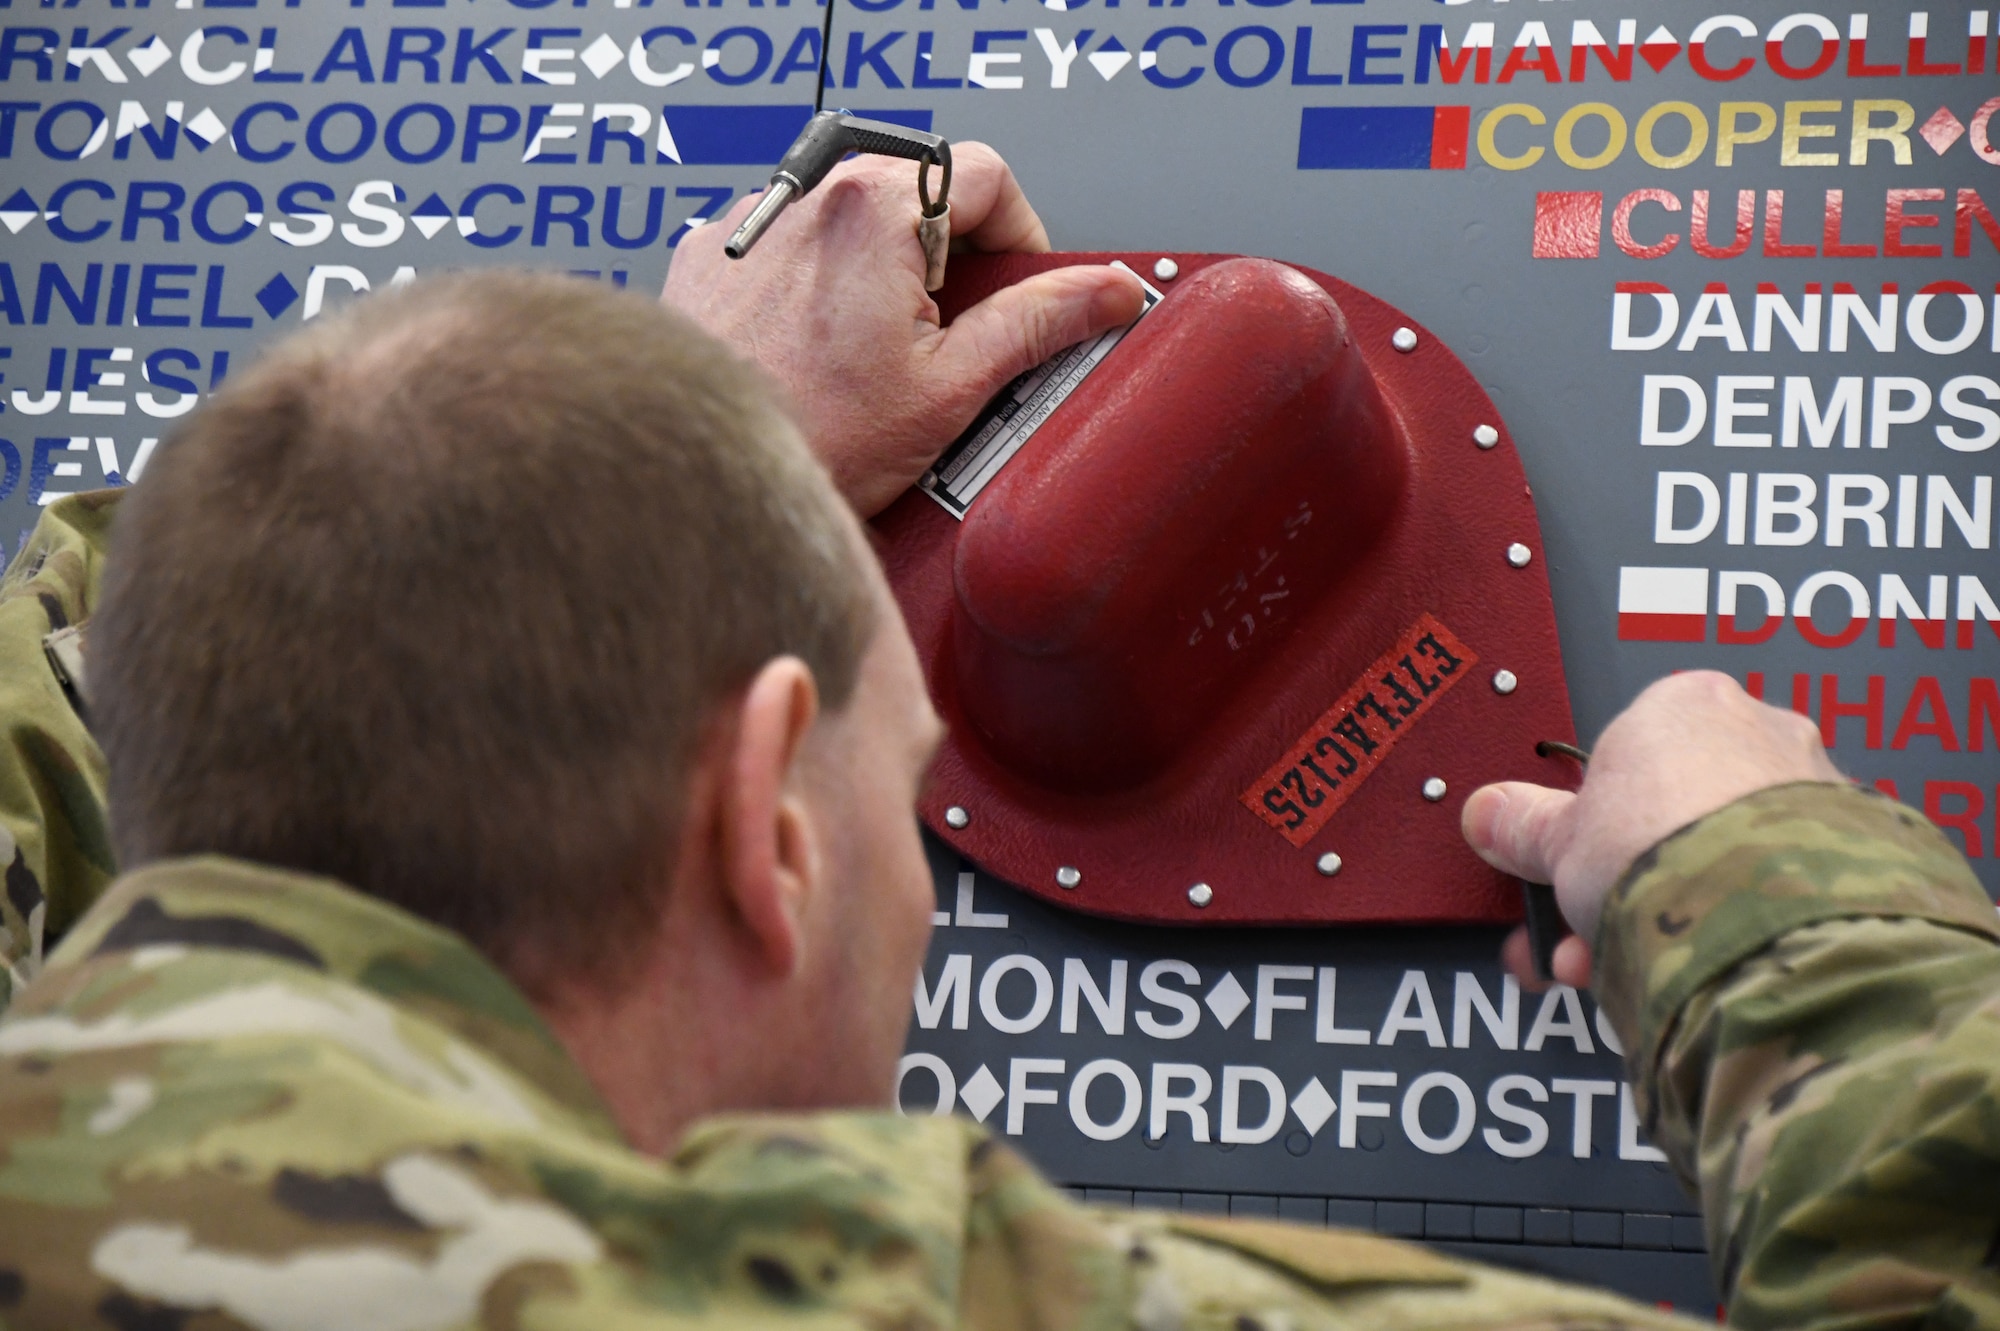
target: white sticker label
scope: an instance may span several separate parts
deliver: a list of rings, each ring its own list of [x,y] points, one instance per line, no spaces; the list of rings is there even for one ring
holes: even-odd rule
[[[1073,346],[1010,382],[919,480],[917,487],[962,521],[971,502],[994,479],[1034,433],[1137,324],[1138,320]],[[1141,320],[1164,296],[1123,262],[1114,261],[1114,265],[1139,279],[1146,295]]]

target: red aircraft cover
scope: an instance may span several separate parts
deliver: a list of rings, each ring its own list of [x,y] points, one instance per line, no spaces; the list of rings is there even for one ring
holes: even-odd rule
[[[1267,260],[1178,254],[1164,297],[1040,427],[958,518],[915,490],[878,518],[887,567],[950,734],[920,810],[928,824],[969,859],[1057,905],[1116,918],[1176,923],[1503,922],[1520,918],[1520,889],[1472,855],[1457,830],[1464,797],[1484,782],[1508,778],[1574,785],[1576,764],[1536,744],[1575,741],[1536,515],[1522,468],[1494,406],[1449,348],[1395,308],[1333,277]],[[1121,259],[1150,278],[1161,255],[956,256],[939,302],[946,319],[1004,285],[1056,265]]]

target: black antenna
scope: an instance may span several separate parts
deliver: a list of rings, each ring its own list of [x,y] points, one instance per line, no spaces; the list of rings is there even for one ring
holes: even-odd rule
[[[814,109],[816,113],[824,109],[824,100],[831,58],[831,33],[835,0],[822,0],[825,10],[822,28],[822,48],[819,66]]]

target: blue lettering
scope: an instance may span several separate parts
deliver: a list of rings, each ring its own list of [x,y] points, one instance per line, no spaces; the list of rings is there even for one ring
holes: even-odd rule
[[[116,200],[116,193],[109,184],[98,180],[80,179],[65,183],[51,194],[45,212],[50,233],[60,240],[72,243],[87,243],[97,240],[110,230],[111,222],[107,219],[81,229],[70,226],[64,213],[67,202],[73,193],[89,192],[106,201]]]
[[[245,182],[225,181],[210,186],[198,196],[190,213],[190,222],[197,236],[208,243],[225,245],[239,243],[255,233],[259,223],[250,219],[250,214],[262,214],[263,200],[260,192]],[[219,231],[210,223],[209,212],[214,203],[225,195],[233,195],[242,201],[244,215],[237,226],[226,232]]]
[[[411,164],[423,164],[439,159],[450,149],[456,133],[455,119],[449,110],[439,104],[418,102],[403,106],[392,115],[384,129],[383,142],[391,157],[400,162]],[[433,142],[419,151],[408,148],[404,141],[404,130],[411,119],[418,116],[428,117],[433,124]]]
[[[1197,29],[1183,26],[1162,28],[1150,36],[1144,46],[1138,64],[1144,76],[1156,86],[1172,89],[1188,86],[1200,78],[1206,67],[1192,64],[1187,71],[1178,75],[1168,75],[1159,68],[1157,53],[1168,40],[1179,38],[1198,48],[1206,48],[1207,37]]]
[[[179,243],[178,210],[185,204],[186,192],[180,184],[168,181],[135,181],[129,183],[120,235],[122,241],[130,243],[138,239],[140,224],[146,220],[156,220],[160,225],[162,242]],[[148,198],[157,195],[165,201],[157,205],[148,205]]]
[[[372,84],[376,80],[363,31],[357,27],[343,28],[312,77],[313,83],[324,83],[334,74],[347,73],[354,75],[359,83]]]
[[[1237,87],[1257,87],[1272,80],[1284,64],[1284,48],[1281,36],[1270,27],[1251,25],[1230,30],[1218,43],[1215,54],[1215,66],[1218,76],[1227,84]],[[1235,69],[1232,57],[1236,48],[1246,40],[1253,40],[1263,43],[1265,50],[1264,64],[1255,73],[1245,74]]]
[[[704,64],[710,77],[715,81],[726,86],[742,86],[760,79],[770,67],[774,52],[771,38],[760,29],[748,26],[737,26],[722,30],[713,37],[704,52]],[[727,42],[738,39],[751,41],[755,55],[751,68],[740,74],[725,73],[721,57],[723,48]],[[714,52],[716,59],[711,63],[708,59],[708,52]]]
[[[306,141],[308,149],[317,160],[338,164],[354,161],[364,155],[374,143],[377,127],[373,111],[360,103],[338,102],[329,104],[316,113],[307,126]],[[352,117],[356,121],[355,141],[351,147],[337,152],[327,146],[325,140],[326,129],[335,118],[343,115]]]
[[[271,149],[260,149],[251,142],[249,131],[255,119],[266,114],[275,114],[288,123],[297,123],[300,114],[285,102],[266,101],[252,104],[239,113],[232,128],[231,138],[240,157],[254,163],[267,163],[281,160],[293,151],[295,144],[288,140]]]
[[[1405,78],[1401,73],[1381,74],[1369,72],[1367,66],[1371,60],[1399,58],[1403,52],[1401,45],[1385,46],[1373,45],[1373,37],[1402,35],[1408,33],[1408,26],[1403,24],[1390,25],[1357,25],[1353,32],[1348,74],[1349,84],[1402,84]]]

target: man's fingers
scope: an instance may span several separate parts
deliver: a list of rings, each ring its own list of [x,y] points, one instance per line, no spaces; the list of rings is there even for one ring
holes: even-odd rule
[[[962,416],[961,425],[1012,378],[1071,345],[1135,319],[1143,306],[1143,291],[1131,275],[1107,266],[1076,266],[1043,273],[1006,288],[959,315],[943,333],[924,378],[947,415]]]
[[[1502,943],[1501,956],[1502,966],[1526,991],[1540,993],[1557,983],[1580,989],[1589,987],[1593,976],[1593,955],[1590,946],[1573,933],[1560,940],[1551,959],[1552,977],[1546,979],[1536,972],[1528,930],[1524,924],[1515,928]]]
[[[1010,168],[991,148],[981,142],[953,144],[954,175],[950,196],[952,237],[979,251],[1041,253],[1051,249],[1044,226],[1022,191]]]
[[[1557,982],[1579,989],[1589,988],[1593,978],[1593,954],[1590,945],[1573,933],[1559,942],[1552,958],[1551,970]]]
[[[1536,973],[1531,942],[1526,925],[1516,927],[1505,939],[1501,951],[1502,967],[1514,977],[1524,990],[1537,993],[1546,990],[1552,982]]]
[[[1468,799],[1462,813],[1462,830],[1469,844],[1489,865],[1533,882],[1554,884],[1556,865],[1568,837],[1567,813],[1577,797],[1573,794],[1522,782],[1504,782],[1479,788]]]

